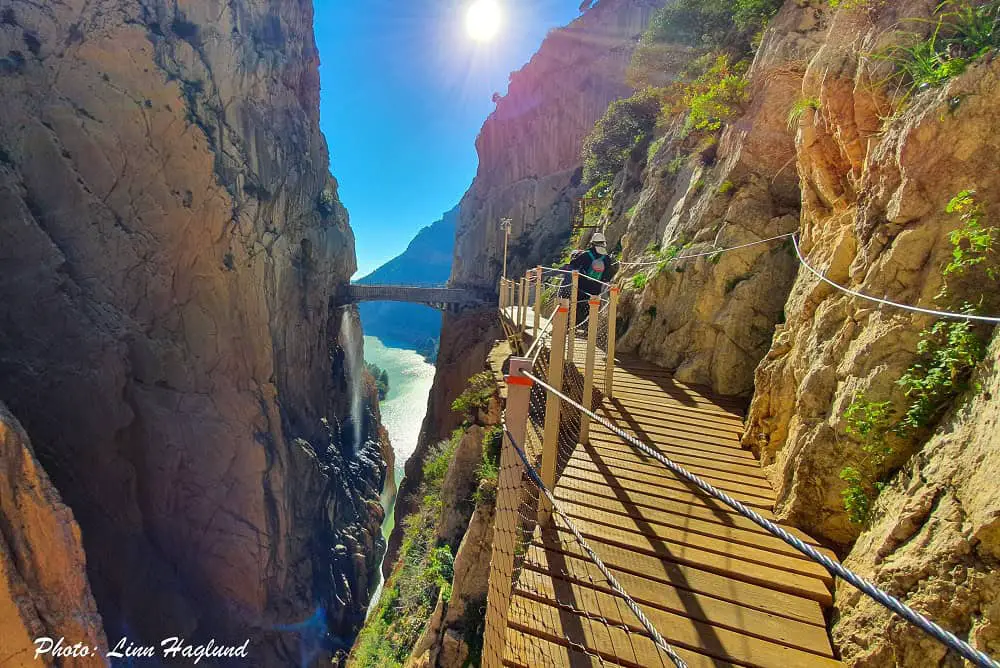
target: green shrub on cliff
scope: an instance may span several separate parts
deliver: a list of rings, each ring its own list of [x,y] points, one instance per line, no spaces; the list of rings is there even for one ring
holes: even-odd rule
[[[469,414],[487,408],[496,388],[496,382],[491,372],[485,371],[476,374],[469,379],[467,388],[454,400],[451,407],[453,412]]]
[[[661,104],[659,95],[652,89],[645,89],[628,98],[613,102],[586,139],[583,146],[584,178],[587,183],[611,182],[624,165],[629,154],[637,146],[650,137],[655,127]]]
[[[931,21],[933,28],[927,38],[918,38],[914,44],[894,47],[877,58],[892,61],[897,67],[897,72],[912,91],[942,84],[952,77],[963,73],[969,64],[1000,48],[1000,0],[977,2],[970,0],[945,0],[936,9],[935,16]]]

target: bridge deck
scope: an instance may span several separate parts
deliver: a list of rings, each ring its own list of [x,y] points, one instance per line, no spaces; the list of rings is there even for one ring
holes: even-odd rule
[[[553,492],[562,507],[629,594],[638,601],[655,626],[692,667],[738,665],[782,668],[835,665],[823,613],[831,604],[831,577],[823,568],[635,450],[599,423],[592,423],[590,444],[575,446]],[[643,633],[638,621],[607,588],[596,567],[559,526],[536,531],[514,588],[504,662],[511,666],[572,665],[673,666]],[[769,517],[775,494],[752,454],[742,448],[738,438],[743,428],[743,402],[675,381],[668,372],[632,357],[616,355],[614,399],[600,395],[595,412],[653,446],[689,470]],[[585,341],[576,339],[575,360],[585,359]],[[598,353],[597,378],[604,377],[604,358]],[[812,543],[802,532],[789,530]],[[512,308],[505,312],[509,326]]]

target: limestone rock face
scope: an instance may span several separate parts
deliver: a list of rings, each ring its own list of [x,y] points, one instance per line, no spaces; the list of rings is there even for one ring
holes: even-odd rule
[[[805,95],[821,100],[821,110],[802,127],[799,139],[799,169],[803,179],[802,250],[810,263],[832,280],[863,293],[903,303],[934,306],[942,285],[942,270],[952,254],[948,236],[961,222],[944,210],[952,196],[965,189],[975,190],[982,202],[995,202],[1000,196],[1000,177],[995,163],[1000,141],[992,130],[1000,93],[1000,63],[978,64],[946,86],[916,97],[904,114],[881,132],[885,105],[854,79],[858,54],[875,50],[874,41],[900,17],[889,10],[860,43],[840,41],[849,36],[865,35],[855,14],[839,13],[829,39],[810,64],[804,84]],[[919,334],[933,319],[851,298],[801,269],[785,309],[788,322],[778,328],[771,350],[756,372],[756,391],[743,443],[760,452],[779,494],[778,508],[783,517],[843,547],[858,535],[844,514],[839,473],[858,448],[844,436],[843,413],[859,392],[876,401],[894,395],[895,382],[915,359]],[[899,452],[897,465],[912,453]]]
[[[996,481],[1000,475],[1000,406],[995,399],[1000,393],[1000,372],[996,368],[980,380],[984,388],[946,420],[944,425],[880,496],[878,520],[856,543],[845,564],[983,650],[995,658],[1000,652],[1000,504],[996,491]],[[947,656],[940,644],[841,582],[836,595],[837,619],[832,636],[849,665],[866,668],[891,665],[904,667],[961,666],[965,663],[953,654]],[[1000,339],[991,348],[990,360],[1000,360]]]
[[[574,200],[582,193],[580,183],[581,152],[583,141],[611,102],[633,92],[625,83],[625,73],[640,34],[645,30],[653,11],[664,4],[664,0],[602,0],[565,28],[553,30],[528,64],[511,76],[508,94],[499,100],[496,111],[485,121],[476,145],[480,160],[477,176],[462,201],[452,276],[453,284],[494,287],[502,272],[504,237],[498,223],[504,216],[512,219],[508,269],[511,275],[518,275],[553,255],[569,235]]]
[[[739,251],[677,262],[660,271],[645,249],[652,243],[663,249],[674,246],[682,257],[752,243],[795,231],[799,217],[798,181],[794,168],[794,134],[787,127],[788,110],[799,96],[807,59],[823,39],[825,25],[815,8],[789,3],[773,21],[750,71],[751,101],[743,117],[726,128],[717,147],[694,151],[677,126],[671,129],[649,152],[641,146],[616,184],[608,230],[611,243],[621,237],[623,248],[623,278],[644,274],[649,278],[642,290],[626,290],[621,306],[626,328],[620,341],[620,348],[671,369],[680,381],[711,386],[718,393],[747,396],[752,390],[754,370],[767,351],[797,268],[788,240],[752,246]],[[631,266],[627,263],[645,261],[650,264]]]
[[[0,37],[0,190],[0,393],[32,434],[39,457],[82,527],[90,578],[109,635],[159,639],[165,635],[240,640],[250,637],[254,662],[299,661],[302,634],[280,630],[320,612],[348,640],[364,613],[369,573],[377,566],[378,498],[384,472],[374,419],[359,390],[361,332],[353,309],[330,310],[329,295],[355,271],[353,236],[328,169],[327,149],[318,125],[318,63],[309,4],[274,0],[206,1],[72,0],[58,3],[6,2]]]
[[[70,509],[64,505],[35,456],[27,434],[4,405],[0,402],[0,665],[90,666],[104,663],[101,658],[71,657],[57,660],[47,654],[35,660],[36,639],[48,637],[54,641],[64,637],[70,645],[78,643],[97,650],[102,658],[108,652],[102,624],[86,575],[86,562],[79,528]]]

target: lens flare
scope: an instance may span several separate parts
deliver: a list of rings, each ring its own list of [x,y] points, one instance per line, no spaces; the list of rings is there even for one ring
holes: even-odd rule
[[[488,42],[495,38],[499,31],[503,20],[502,10],[497,0],[475,0],[468,8],[466,15],[466,29],[469,36],[474,40],[480,42]]]

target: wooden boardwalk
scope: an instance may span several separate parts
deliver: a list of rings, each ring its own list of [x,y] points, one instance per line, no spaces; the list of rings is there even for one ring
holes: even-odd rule
[[[654,625],[692,668],[729,665],[785,668],[841,665],[833,657],[824,615],[831,602],[832,579],[825,569],[632,448],[603,425],[594,422],[588,444],[579,444],[560,464],[561,474],[553,491],[558,502],[629,594],[639,603]],[[504,663],[509,666],[572,665],[673,666],[644,634],[636,618],[611,593],[599,571],[558,523],[536,530],[514,585],[507,625]],[[775,493],[752,454],[741,447],[745,402],[676,382],[668,372],[635,358],[616,354],[613,399],[600,394],[594,411],[770,519]],[[586,342],[577,338],[574,354],[577,366],[582,368]],[[599,353],[596,377],[604,378],[604,358]],[[808,542],[816,544],[800,531],[785,527]]]

